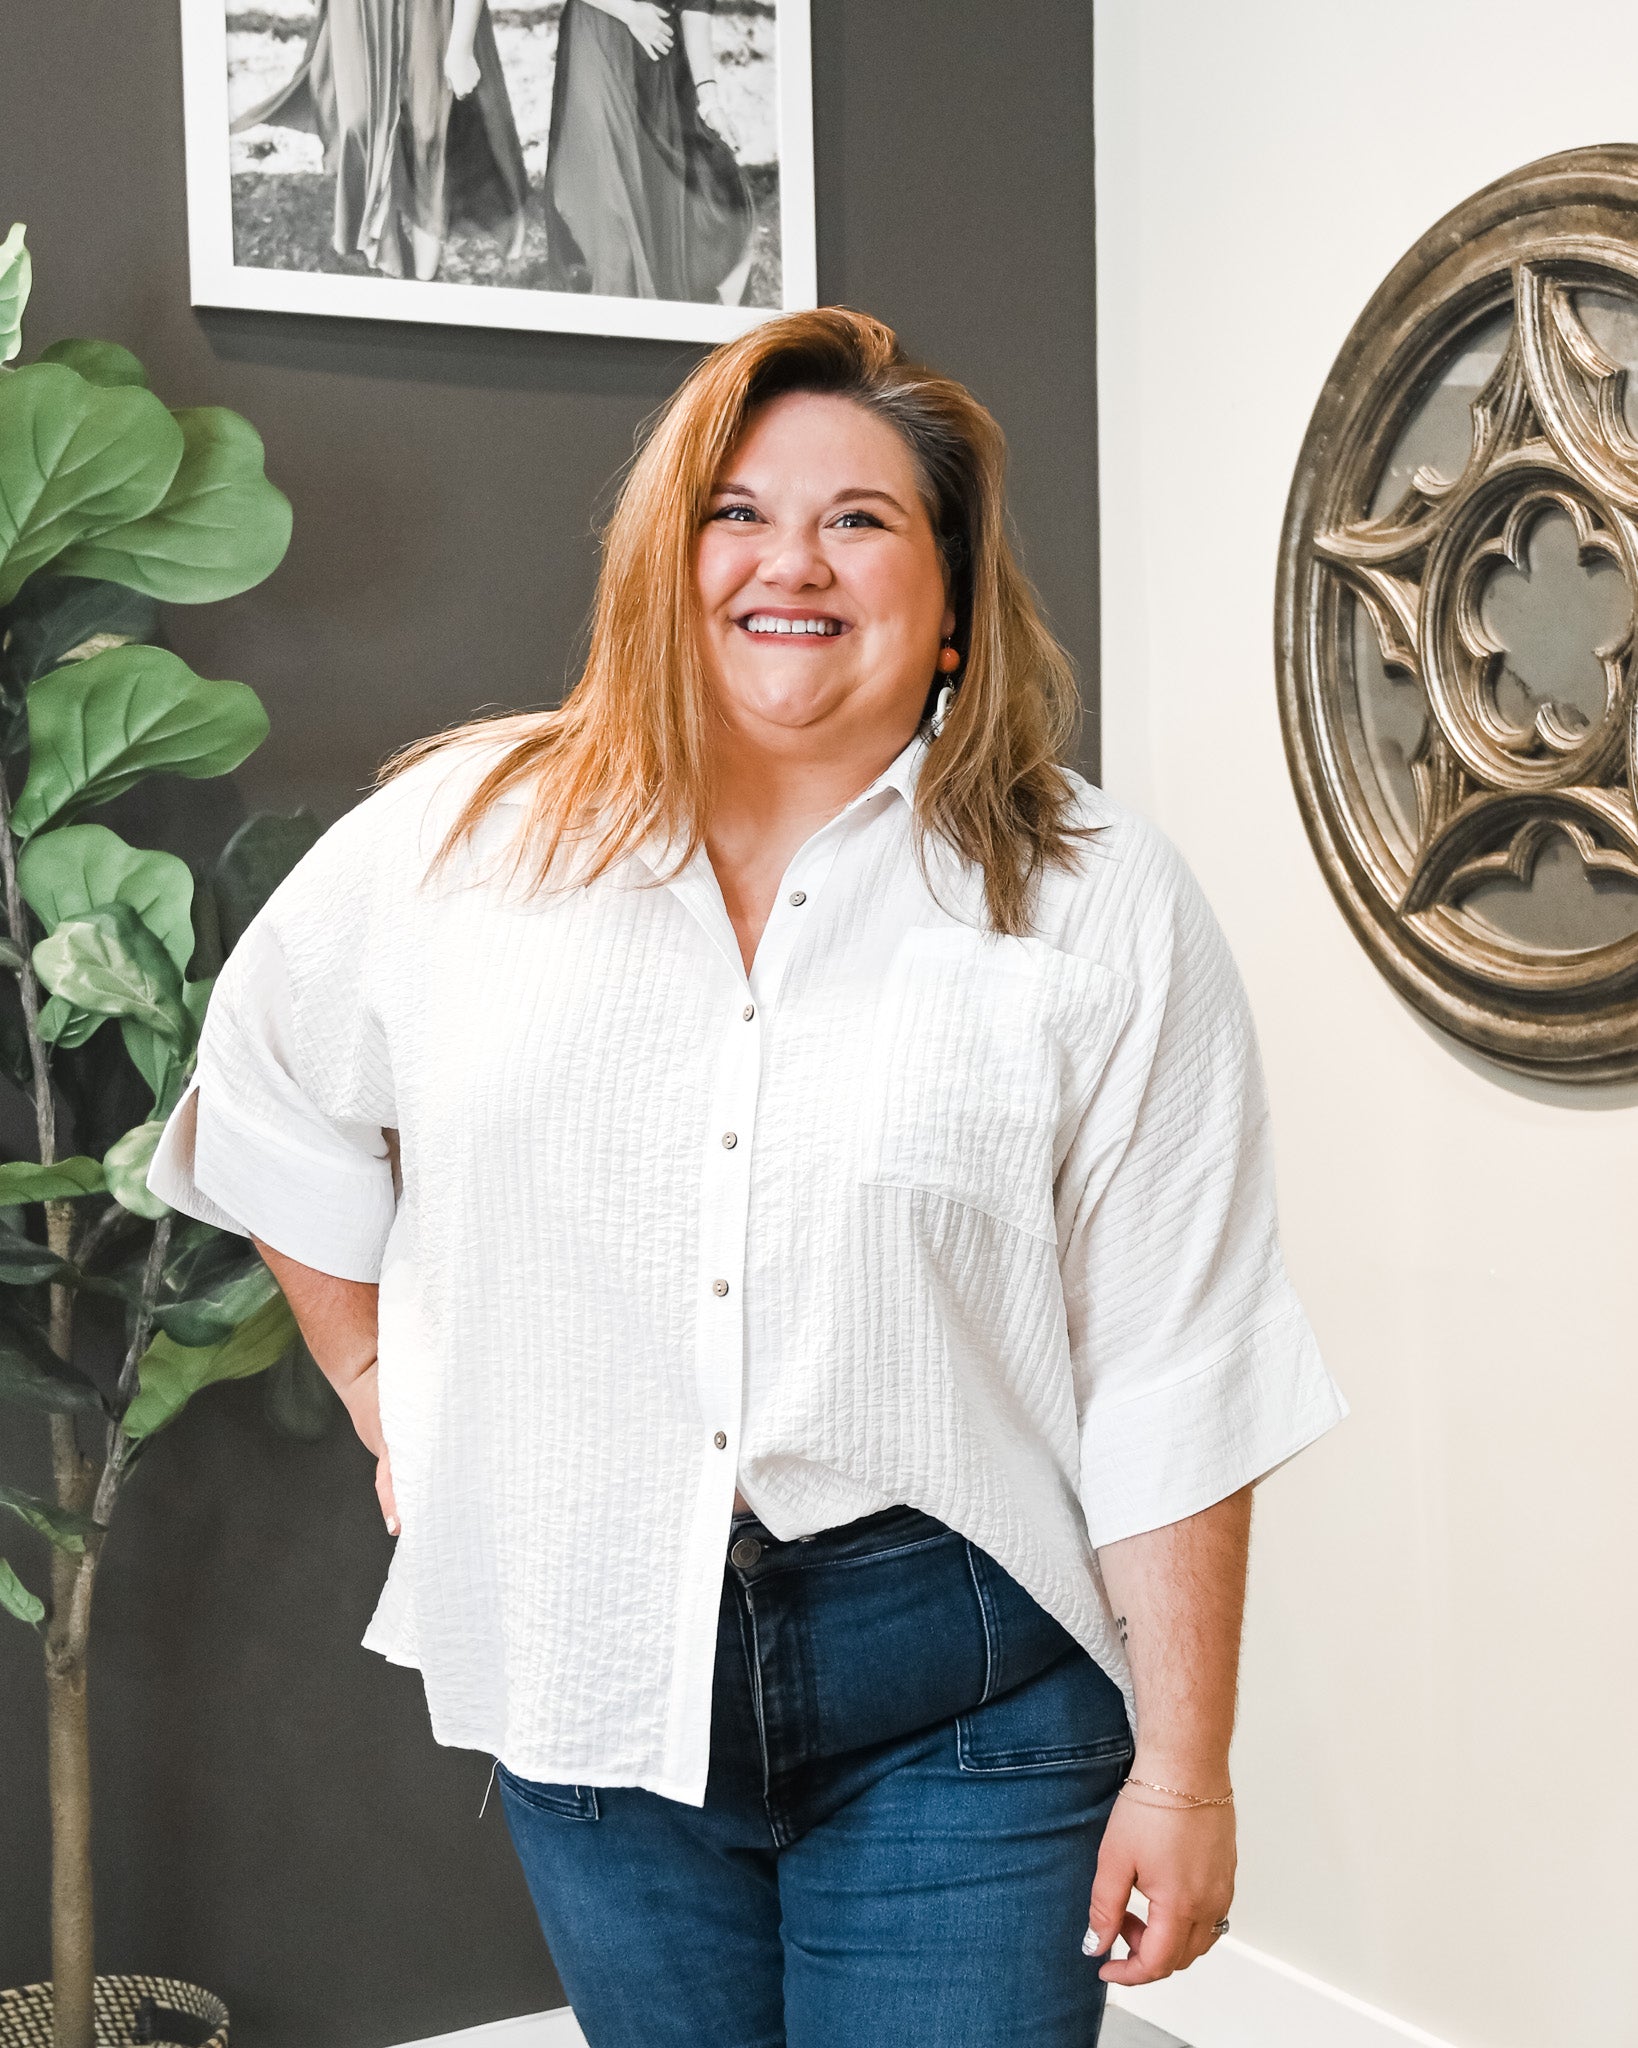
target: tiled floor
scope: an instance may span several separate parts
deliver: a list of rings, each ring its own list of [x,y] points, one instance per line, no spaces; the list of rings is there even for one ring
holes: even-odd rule
[[[1107,2010],[1100,2038],[1100,2048],[1185,2048],[1174,2037],[1110,2005]]]

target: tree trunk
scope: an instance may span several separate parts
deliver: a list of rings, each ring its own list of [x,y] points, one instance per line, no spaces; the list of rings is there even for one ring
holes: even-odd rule
[[[94,2048],[94,1943],[91,1774],[87,1690],[91,1598],[101,1543],[100,1535],[89,1538],[81,1555],[52,1549],[52,1609],[45,1637],[50,1808],[52,1833],[51,1900],[53,1990],[53,2048]],[[82,1514],[91,1511],[99,1468],[81,1452],[72,1415],[50,1417],[55,1492],[59,1504]],[[72,1304],[66,1287],[52,1287],[52,1345],[65,1360],[72,1352]],[[66,1253],[69,1228],[66,1203],[47,1204],[48,1240]]]
[[[51,1908],[54,2048],[94,2048],[94,1964],[90,1754],[87,1706],[87,1663],[84,1648],[48,1643],[46,1659],[48,1715],[49,1783],[52,1827]],[[77,1578],[89,1579],[95,1560],[57,1555],[58,1599],[73,1607]]]

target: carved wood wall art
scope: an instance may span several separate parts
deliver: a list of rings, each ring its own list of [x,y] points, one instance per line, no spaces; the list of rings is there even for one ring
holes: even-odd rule
[[[1448,1031],[1510,1068],[1563,1080],[1598,1081],[1638,1073],[1638,709],[1633,594],[1638,588],[1638,146],[1571,151],[1523,168],[1467,200],[1421,239],[1380,287],[1343,347],[1310,422],[1288,503],[1279,564],[1277,651],[1286,751],[1308,831],[1332,890],[1373,959],[1410,1002]]]

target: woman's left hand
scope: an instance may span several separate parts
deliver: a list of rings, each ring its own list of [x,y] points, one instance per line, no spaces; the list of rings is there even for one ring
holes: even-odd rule
[[[1098,1972],[1105,1982],[1136,1986],[1156,1981],[1190,1965],[1219,1939],[1216,1923],[1226,1917],[1233,1896],[1236,1861],[1234,1808],[1228,1807],[1169,1807],[1118,1797],[1104,1835],[1091,1900],[1089,1922],[1099,1954],[1109,1951],[1118,1935],[1131,1951],[1123,1960],[1109,1959]],[[1147,1923],[1129,1909],[1133,1888],[1141,1890],[1150,1904]]]
[[[474,90],[480,79],[481,71],[471,47],[460,47],[452,40],[446,53],[444,63],[444,73],[447,84],[456,98],[465,98]]]
[[[696,88],[696,98],[701,119],[719,138],[731,145],[733,139],[728,127],[721,103],[720,87],[715,79],[708,79]]]

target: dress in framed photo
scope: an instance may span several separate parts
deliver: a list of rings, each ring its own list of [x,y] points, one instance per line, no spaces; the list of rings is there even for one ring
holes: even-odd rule
[[[192,303],[442,323],[721,341],[776,313],[816,305],[809,0],[182,0]]]

